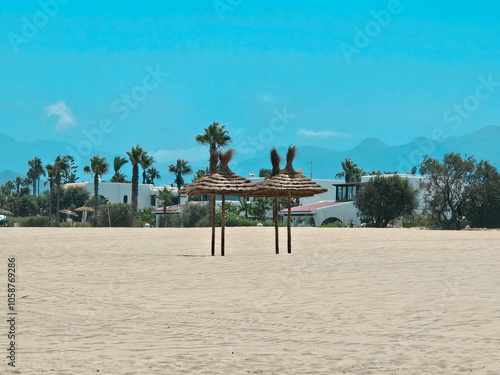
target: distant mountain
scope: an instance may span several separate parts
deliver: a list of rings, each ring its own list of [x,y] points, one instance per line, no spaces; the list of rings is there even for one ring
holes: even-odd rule
[[[354,162],[366,171],[389,171],[403,173],[411,171],[412,167],[420,163],[423,155],[428,154],[433,157],[442,158],[444,154],[452,151],[475,156],[477,160],[486,159],[496,166],[500,168],[500,148],[498,144],[500,140],[500,126],[488,126],[466,136],[444,138],[434,141],[425,137],[416,138],[412,142],[402,145],[390,146],[375,138],[370,138],[363,140],[354,148],[341,152],[330,149],[311,146],[305,146],[300,148],[294,165],[296,169],[303,168],[305,175],[309,176],[311,172],[311,161],[313,177],[318,178],[331,179],[338,173],[342,171],[341,162],[347,158],[352,158]],[[234,171],[246,177],[251,170],[257,175],[261,168],[271,168],[267,150],[252,159],[240,161]],[[285,156],[286,151],[285,147],[278,147],[279,154]],[[238,159],[238,153],[234,159]]]
[[[0,185],[1,185],[10,180],[10,181],[15,180],[16,176],[17,177],[25,178],[25,176],[10,170],[7,170],[0,173]]]
[[[422,137],[416,138],[412,142],[402,145],[390,146],[375,138],[364,139],[356,147],[346,151],[341,151],[313,146],[304,146],[300,148],[294,165],[296,169],[303,168],[306,176],[311,175],[311,161],[313,178],[332,179],[338,173],[342,171],[341,162],[349,157],[362,168],[369,172],[377,170],[405,173],[409,171],[421,161],[424,154],[440,158],[446,153],[452,151],[475,156],[477,160],[486,159],[496,166],[500,168],[500,126],[488,126],[468,135],[457,137],[450,137],[435,141]],[[0,159],[0,179],[0,184],[12,179],[19,175],[24,176],[28,168],[27,161],[36,156],[40,157],[44,164],[53,161],[58,154],[64,155],[70,153],[71,147],[63,142],[39,141],[33,143],[19,142],[0,133],[0,149],[5,157]],[[263,149],[249,156],[236,152],[231,168],[237,173],[246,177],[252,171],[257,175],[261,168],[271,168],[268,149]],[[99,150],[93,150],[92,154],[85,159],[76,161],[81,170],[87,164],[91,156],[98,153],[112,162],[115,153]],[[164,163],[159,163],[155,166],[163,176],[163,182],[170,182],[174,179],[168,172],[168,166],[174,162],[174,160]],[[195,171],[207,166],[203,163],[190,163]],[[286,147],[280,146],[277,151],[284,157],[286,153]],[[130,170],[125,165],[124,171],[130,179]],[[88,179],[86,175],[80,173],[81,179]],[[192,176],[188,176],[185,181],[191,181]],[[105,180],[111,177],[107,174]],[[120,153],[125,155],[124,151]]]

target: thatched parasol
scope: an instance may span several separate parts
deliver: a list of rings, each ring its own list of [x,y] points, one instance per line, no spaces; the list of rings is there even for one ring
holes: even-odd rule
[[[60,210],[59,212],[65,214],[69,217],[70,216],[77,216],[79,215],[74,212],[70,210],[62,209],[64,210]]]
[[[296,152],[296,146],[290,146],[287,152],[287,163],[284,170],[268,179],[256,184],[254,191],[251,195],[255,197],[275,197],[275,226],[276,248],[276,253],[279,254],[277,213],[278,209],[278,197],[288,197],[288,253],[291,253],[291,197],[297,198],[316,195],[317,194],[324,193],[328,190],[322,187],[310,179],[295,171],[293,167],[293,162]],[[279,171],[279,156],[274,148],[271,152],[271,160],[273,164],[273,170],[272,174],[276,172],[277,167]]]
[[[14,214],[10,211],[2,209],[0,209],[0,215],[9,216],[14,216]]]
[[[249,195],[254,189],[254,185],[251,181],[232,172],[228,165],[234,153],[234,149],[230,149],[225,154],[219,153],[220,167],[218,171],[213,172],[213,167],[211,164],[211,173],[196,181],[186,186],[182,191],[188,195],[209,194],[213,194],[215,199],[215,195],[220,194],[222,197],[222,209],[221,232],[221,255],[225,256],[225,195]],[[213,236],[215,232],[215,215],[213,215],[212,230]],[[214,237],[212,237],[212,255],[214,255]],[[215,213],[215,203],[212,208]],[[211,155],[211,162],[213,158]]]
[[[88,212],[92,212],[96,211],[94,209],[89,207],[84,204],[83,206],[75,209],[74,211],[79,212],[83,212],[82,218],[82,222],[85,223],[86,221],[87,216]]]

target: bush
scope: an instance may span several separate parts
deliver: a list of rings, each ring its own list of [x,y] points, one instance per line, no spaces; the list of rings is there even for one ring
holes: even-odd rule
[[[320,227],[322,228],[343,228],[347,227],[342,221],[338,220],[337,221],[330,223],[325,224]]]
[[[189,205],[182,210],[182,223],[184,227],[191,227],[208,226],[209,216],[209,210],[208,205],[204,204],[196,204],[194,205]]]
[[[100,206],[100,215],[98,218],[98,226],[103,227],[109,227],[109,217],[111,217],[111,227],[130,227],[132,222],[132,209],[130,204],[126,203],[118,203],[116,204],[109,204],[109,211],[110,215],[108,215],[108,205],[104,205]]]
[[[17,217],[9,218],[8,221],[8,226],[12,227],[16,223],[20,225],[18,226],[25,227],[49,227],[51,223],[48,216],[33,216],[31,217]],[[53,224],[57,223],[53,219]]]
[[[422,213],[414,212],[412,213],[404,216],[402,222],[403,228],[422,227],[426,227],[430,226],[431,222],[431,218],[427,215],[426,215]]]

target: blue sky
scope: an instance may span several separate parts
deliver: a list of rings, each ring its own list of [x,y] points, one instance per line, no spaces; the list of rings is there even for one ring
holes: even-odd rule
[[[330,1],[257,1],[241,0],[173,1],[91,1],[63,0],[22,1],[4,0],[0,13],[0,132],[21,141],[54,140],[67,142],[83,159],[103,150],[114,154],[123,153],[139,142],[162,162],[173,161],[180,156],[192,162],[206,159],[206,151],[193,138],[214,120],[226,124],[235,146],[245,153],[267,150],[274,145],[313,145],[342,151],[354,147],[364,138],[376,137],[390,145],[406,143],[419,136],[461,136],[488,125],[499,125],[500,91],[500,3],[492,1],[417,1],[403,0],[350,2]]]

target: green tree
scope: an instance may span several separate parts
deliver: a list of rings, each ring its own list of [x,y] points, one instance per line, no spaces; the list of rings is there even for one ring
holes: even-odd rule
[[[359,168],[357,164],[353,162],[351,158],[346,158],[346,160],[341,163],[343,170],[344,171],[339,173],[335,176],[338,178],[345,178],[345,183],[356,182],[360,182],[362,176],[366,174],[363,169]]]
[[[113,162],[114,174],[110,181],[110,182],[121,183],[127,182],[126,180],[126,176],[120,171],[121,167],[129,161],[125,158],[118,156],[116,156]]]
[[[155,161],[154,157],[147,154],[149,153],[145,152],[144,152],[141,159],[140,164],[143,170],[143,174],[142,175],[143,179],[142,183],[145,184],[147,183],[147,169],[152,166]]]
[[[241,198],[240,200],[240,204],[238,212],[239,214],[244,213],[244,216],[247,220],[248,218],[248,214],[252,212],[252,202],[247,200],[246,198]]]
[[[213,121],[213,123],[204,129],[205,132],[196,136],[196,141],[202,145],[209,145],[209,161],[211,156],[222,148],[226,147],[230,144],[232,140],[226,128],[227,125],[220,126],[220,122]],[[215,203],[215,198],[210,199],[209,206],[209,219],[211,225],[214,219],[212,216],[214,201]]]
[[[132,194],[131,199],[132,213],[131,226],[136,228],[137,222],[138,194],[139,174],[139,167],[144,159],[144,154],[147,154],[139,144],[135,147],[132,147],[131,151],[128,151],[127,154],[132,165]]]
[[[192,169],[188,162],[182,159],[178,159],[176,163],[169,166],[169,172],[173,174],[174,174],[175,178],[174,182],[176,185],[178,189],[178,203],[180,203],[180,190],[185,184],[184,177],[182,176],[187,175],[192,173]]]
[[[267,219],[267,211],[273,208],[274,206],[274,198],[265,197],[260,197],[258,198],[257,198],[253,201],[252,206],[251,212],[254,217],[258,220],[261,221],[266,221]]]
[[[192,180],[192,182],[196,181],[204,177],[208,172],[207,170],[199,169],[195,174]]]
[[[20,187],[21,187],[23,183],[23,179],[21,177],[17,176],[14,181],[15,187],[18,194],[20,191]]]
[[[266,179],[271,177],[272,171],[273,170],[269,169],[262,168],[259,172],[259,177],[264,177]]]
[[[164,224],[165,228],[167,226],[166,213],[167,209],[167,205],[171,203],[174,197],[172,193],[165,186],[162,190],[158,191],[158,198],[161,203],[163,207],[163,212]]]
[[[37,157],[35,157],[35,158],[29,161],[28,162],[29,169],[27,174],[27,178],[31,180],[33,185],[33,195],[35,195],[39,194],[40,180],[41,176],[46,176],[46,173],[44,167],[43,167],[41,159]]]
[[[421,184],[425,191],[424,200],[426,204],[426,208],[431,215],[433,224],[441,225],[444,229],[452,229],[456,227],[457,222],[463,215],[463,207],[466,201],[467,195],[467,191],[471,185],[476,184],[476,161],[473,156],[466,155],[464,159],[459,153],[452,153],[445,154],[442,161],[425,155],[420,165],[420,172],[426,176],[426,180]]]
[[[474,182],[468,185],[466,191],[466,197],[463,208],[463,213],[473,227],[500,228],[500,176],[496,167],[492,166],[488,161],[481,161],[476,167],[476,171],[474,177]]]
[[[56,217],[59,224],[60,221],[60,195],[61,187],[63,180],[63,178],[68,172],[69,165],[65,157],[61,157],[59,154],[54,161],[54,163],[48,169],[46,165],[47,170],[50,168],[53,175],[53,184],[55,185],[56,193]]]
[[[227,125],[219,126],[220,122],[214,122],[205,129],[204,127],[205,133],[196,136],[196,141],[202,145],[209,145],[209,152],[216,151],[229,145],[231,141],[228,131],[225,129]]]
[[[417,190],[412,188],[408,180],[402,178],[398,175],[385,176],[377,175],[369,181],[365,183],[361,189],[356,193],[354,204],[363,218],[371,220],[377,227],[386,227],[390,220],[410,214],[418,207]]]
[[[49,185],[49,194],[48,203],[49,201],[48,210],[49,220],[51,221],[52,220],[53,208],[53,195],[54,185],[55,175],[54,166],[51,164],[47,164],[45,167],[47,174],[47,179],[46,183],[50,184]]]
[[[36,203],[35,199],[28,190],[28,194],[14,193],[12,195],[7,201],[5,205],[5,209],[10,211],[17,217],[35,216],[38,212],[38,207]]]
[[[102,175],[109,173],[109,165],[104,157],[102,158],[97,154],[90,159],[90,166],[84,166],[84,172],[88,174],[93,175],[94,181],[94,226],[97,227],[97,216],[99,204],[98,193],[99,187],[99,183]]]
[[[74,157],[70,155],[65,155],[64,157],[68,164],[68,167],[66,172],[64,173],[63,178],[64,184],[71,183],[76,183],[79,179],[80,178],[76,176],[76,174],[78,170],[78,166],[76,165]]]
[[[154,180],[156,179],[160,179],[161,177],[160,172],[153,166],[146,170],[147,178],[147,183],[152,184],[154,184]]]

